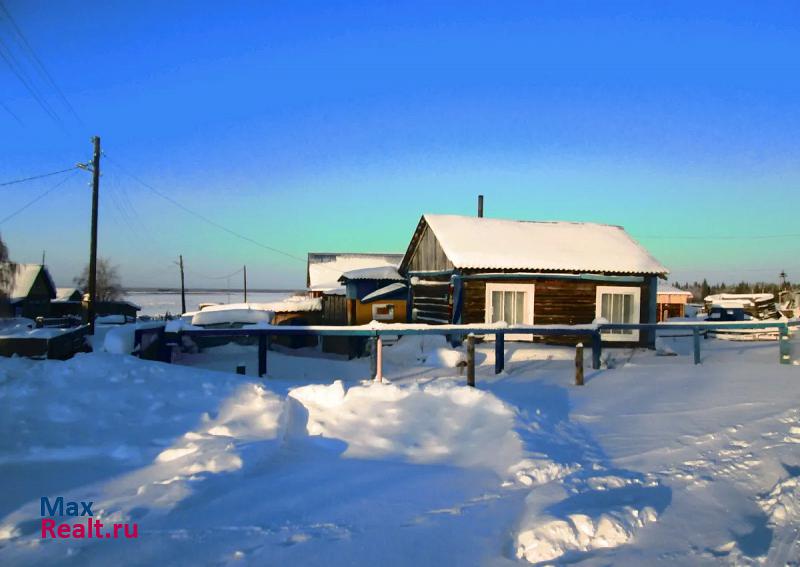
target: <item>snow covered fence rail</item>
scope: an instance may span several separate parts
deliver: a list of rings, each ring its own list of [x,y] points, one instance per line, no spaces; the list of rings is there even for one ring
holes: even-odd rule
[[[757,330],[768,330],[778,333],[779,351],[779,363],[784,364],[792,364],[792,358],[790,350],[789,334],[791,327],[800,327],[800,320],[762,322],[699,322],[695,323],[683,322],[668,322],[644,324],[598,324],[599,330],[651,330],[655,331],[667,329],[673,330],[678,329],[684,329],[691,330],[693,335],[693,344],[694,364],[700,364],[700,334],[704,331]]]
[[[780,332],[779,349],[779,361],[784,364],[791,364],[789,328],[800,326],[800,321],[778,322],[709,322],[641,324],[613,324],[605,323],[582,325],[512,325],[501,324],[467,325],[387,324],[374,322],[359,326],[285,326],[260,323],[239,328],[205,328],[183,325],[174,334],[180,343],[182,336],[191,337],[209,336],[226,337],[254,337],[258,339],[259,355],[259,377],[267,374],[267,353],[271,337],[283,335],[368,337],[375,340],[373,351],[373,374],[380,377],[381,369],[378,363],[381,345],[377,339],[384,336],[423,335],[440,335],[463,338],[469,335],[493,335],[495,339],[495,373],[503,372],[505,361],[504,339],[506,334],[529,334],[539,336],[585,336],[590,339],[592,352],[592,369],[599,369],[602,350],[602,332],[614,330],[642,330],[655,331],[667,329],[687,329],[692,331],[694,339],[694,364],[700,364],[700,335],[702,331],[726,329],[771,329]]]

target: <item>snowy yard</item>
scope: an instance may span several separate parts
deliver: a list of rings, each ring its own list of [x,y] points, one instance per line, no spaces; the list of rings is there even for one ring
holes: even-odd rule
[[[107,353],[80,355],[67,362],[0,359],[0,480],[0,560],[1,564],[366,565],[498,565],[573,562],[589,565],[717,564],[796,565],[800,557],[798,537],[800,461],[800,366],[778,365],[777,344],[703,341],[703,365],[692,365],[690,339],[666,339],[678,356],[657,356],[652,351],[606,350],[603,370],[587,370],[585,387],[573,387],[573,348],[509,344],[505,373],[493,375],[493,345],[477,345],[477,389],[469,389],[452,364],[459,358],[427,338],[424,353],[418,339],[408,337],[385,351],[385,384],[368,384],[369,362],[269,352],[269,379],[232,374],[236,364],[244,363],[251,375],[257,368],[255,347],[230,345],[183,357],[175,366]],[[94,502],[95,516],[102,522],[136,522],[140,537],[129,540],[41,540],[40,497]]]

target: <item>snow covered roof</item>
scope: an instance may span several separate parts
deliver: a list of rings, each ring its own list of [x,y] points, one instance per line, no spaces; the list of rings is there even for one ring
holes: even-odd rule
[[[389,280],[404,281],[398,270],[396,265],[387,265],[383,266],[357,269],[348,271],[341,276],[340,281],[345,279],[356,280],[364,279],[379,280]]]
[[[753,306],[757,303],[764,302],[768,302],[774,300],[774,295],[769,293],[737,294],[724,293],[706,296],[704,299],[705,302],[722,307],[730,308],[733,307],[746,307]]]
[[[308,253],[307,285],[310,290],[345,294],[339,280],[344,273],[359,269],[391,266],[396,268],[403,258],[402,254],[337,253],[336,253]]]
[[[669,271],[619,226],[591,223],[552,221],[548,222],[509,220],[466,216],[424,214],[419,225],[426,223],[435,236],[447,257],[456,268],[489,269],[514,269],[556,271],[589,271],[640,274],[665,274]],[[406,254],[407,260],[414,251],[415,243],[413,239]]]
[[[659,280],[657,287],[657,294],[681,295],[685,295],[691,297],[692,293],[688,291],[680,289],[666,282]]]
[[[406,289],[406,284],[401,282],[396,282],[391,284],[390,284],[368,294],[361,299],[361,303],[365,303],[379,299],[380,299]]]
[[[80,301],[82,296],[81,292],[78,288],[70,287],[60,287],[56,289],[56,296],[53,301],[59,302],[74,301]]]
[[[48,270],[43,266],[39,264],[16,264],[16,269],[13,288],[8,296],[11,301],[18,301],[28,297],[37,278],[42,271],[49,287],[49,294],[51,299],[56,297],[56,287]]]

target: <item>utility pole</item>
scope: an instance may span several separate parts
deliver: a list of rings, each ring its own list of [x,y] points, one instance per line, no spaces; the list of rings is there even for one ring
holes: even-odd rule
[[[179,255],[180,276],[181,280],[181,295],[182,309],[181,314],[186,313],[185,288],[184,279],[184,268],[182,255]]]
[[[244,302],[247,303],[247,275],[246,264],[243,268],[244,278]]]
[[[88,280],[87,322],[89,326],[88,333],[94,335],[96,288],[97,248],[98,230],[98,211],[99,189],[100,167],[100,138],[94,135],[93,140],[94,150],[92,166],[92,201],[90,255]]]

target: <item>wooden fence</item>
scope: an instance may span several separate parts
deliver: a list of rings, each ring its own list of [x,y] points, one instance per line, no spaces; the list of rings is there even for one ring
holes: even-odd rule
[[[553,336],[585,336],[592,350],[592,369],[600,369],[604,332],[615,330],[644,330],[648,331],[685,330],[691,331],[693,338],[694,364],[700,364],[701,334],[709,331],[752,330],[772,330],[779,333],[779,363],[791,365],[789,334],[790,328],[800,326],[800,321],[786,322],[752,322],[612,324],[564,326],[559,325],[539,326],[518,325],[506,327],[479,325],[434,325],[328,326],[262,326],[255,328],[242,328],[186,329],[173,334],[166,334],[156,329],[141,329],[136,331],[135,343],[137,347],[147,342],[152,350],[157,342],[160,360],[166,351],[163,341],[172,339],[175,344],[181,344],[181,337],[255,337],[258,342],[258,376],[265,376],[267,372],[267,355],[272,337],[286,335],[333,337],[365,337],[373,341],[372,356],[373,376],[379,378],[382,374],[382,337],[389,336],[422,335],[442,335],[462,338],[478,335],[490,335],[495,337],[495,373],[503,372],[505,364],[505,334],[527,334],[544,337]],[[157,339],[144,338],[157,333]]]

